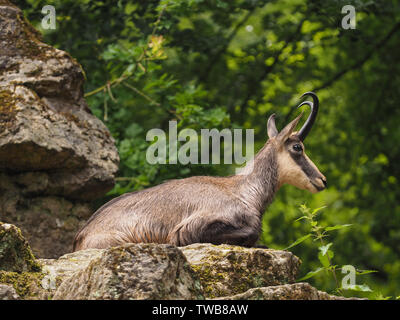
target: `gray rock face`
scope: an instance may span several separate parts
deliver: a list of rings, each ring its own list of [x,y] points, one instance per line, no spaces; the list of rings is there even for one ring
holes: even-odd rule
[[[259,287],[273,286],[282,284],[295,282],[301,261],[289,251],[283,251],[267,249],[247,248],[237,246],[221,245],[217,246],[209,244],[193,244],[188,246],[180,248],[192,267],[200,277],[206,297],[211,298],[227,296],[242,293],[252,288]]]
[[[48,185],[44,190],[51,190],[50,193],[78,199],[90,200],[102,195],[112,187],[114,182],[114,175],[118,168],[118,155],[112,139],[108,130],[101,121],[91,114],[83,97],[84,74],[80,65],[64,51],[59,50],[40,42],[40,36],[24,18],[20,10],[12,6],[0,6],[0,61],[1,65],[0,84],[0,168],[18,172],[35,171],[48,171]]]
[[[114,141],[105,125],[91,113],[83,97],[83,85],[85,78],[82,68],[69,54],[41,42],[40,35],[26,20],[20,10],[9,2],[0,0],[0,220],[19,225],[39,257],[57,257],[71,250],[73,236],[92,211],[88,202],[103,195],[113,187],[115,175],[118,169],[119,159]]]
[[[16,174],[11,175],[0,172],[0,220],[9,223],[14,223],[20,228],[31,246],[36,256],[52,258],[58,257],[71,250],[74,236],[77,230],[82,226],[92,213],[92,209],[88,202],[65,199],[64,197],[52,195],[42,196],[41,191],[45,188],[46,180],[42,177],[47,173],[36,172],[32,172]]]
[[[88,249],[72,253],[66,254],[57,259],[38,259],[43,266],[43,272],[51,276],[49,277],[57,278],[61,279],[61,282],[73,275],[74,273],[79,272],[87,268],[90,263],[94,260],[100,258],[104,251],[100,249]]]
[[[13,287],[8,285],[0,284],[0,300],[19,300],[20,298]]]
[[[84,250],[61,258],[53,264],[43,261],[44,264],[53,268],[53,273],[65,279],[54,293],[53,299],[104,299],[108,300],[135,299],[203,299],[200,283],[196,275],[192,270],[180,250],[173,246],[169,245],[143,244],[129,244],[124,246],[103,250]]]

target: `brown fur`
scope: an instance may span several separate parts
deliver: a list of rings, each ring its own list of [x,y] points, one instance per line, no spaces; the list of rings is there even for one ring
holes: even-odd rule
[[[246,167],[241,174],[227,177],[215,177],[199,176],[176,180],[172,180],[151,188],[136,192],[125,194],[103,205],[77,234],[74,241],[74,251],[90,248],[105,248],[126,243],[152,242],[157,243],[167,243],[182,246],[198,242],[224,243],[236,245],[254,246],[261,231],[261,218],[267,206],[272,202],[274,195],[280,186],[287,183],[315,192],[320,190],[316,186],[323,188],[323,176],[304,153],[301,157],[301,167],[290,155],[290,146],[296,142],[296,136],[292,133],[300,117],[288,124],[278,135],[274,121],[269,121],[269,134],[273,135],[252,161],[252,166]]]

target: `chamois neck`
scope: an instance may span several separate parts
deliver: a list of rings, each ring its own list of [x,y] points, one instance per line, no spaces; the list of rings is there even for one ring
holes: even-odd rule
[[[262,214],[263,214],[268,205],[271,203],[275,194],[278,189],[278,167],[276,157],[276,153],[274,145],[268,141],[260,151],[255,156],[240,175],[242,176],[239,188],[240,196],[243,202],[256,209]]]

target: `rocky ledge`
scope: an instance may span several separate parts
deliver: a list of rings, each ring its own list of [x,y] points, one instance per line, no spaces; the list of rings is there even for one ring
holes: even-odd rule
[[[301,261],[290,252],[270,249],[246,248],[228,245],[196,244],[180,248],[165,244],[128,244],[107,249],[89,249],[67,254],[57,259],[35,259],[28,244],[17,227],[9,224],[0,223],[0,299],[12,300],[21,299],[37,300],[42,299],[67,300],[94,299],[117,300],[140,299],[158,299],[162,300],[179,299],[278,300],[340,300],[345,298],[319,291],[306,283],[295,283]]]

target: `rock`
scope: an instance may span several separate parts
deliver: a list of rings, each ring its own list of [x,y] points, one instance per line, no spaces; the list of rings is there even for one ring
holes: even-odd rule
[[[73,275],[74,273],[79,272],[87,268],[90,263],[94,260],[99,259],[104,252],[104,249],[89,249],[80,251],[66,254],[57,259],[39,259],[39,261],[43,266],[43,271],[49,275],[48,279],[59,279],[61,282]]]
[[[266,287],[254,288],[242,293],[231,296],[224,297],[220,297],[217,299],[226,300],[356,300],[364,300],[362,299],[340,297],[342,296],[329,295],[328,293],[320,291],[313,287],[307,283],[297,283],[293,284],[289,284]]]
[[[25,19],[21,11],[16,6],[0,6],[0,59],[2,66],[0,76],[0,168],[22,172],[48,170],[48,188],[54,194],[80,199],[91,200],[110,190],[114,183],[114,175],[118,169],[119,158],[112,138],[108,130],[101,121],[92,115],[83,97],[84,74],[81,66],[67,53],[40,42],[40,35]]]
[[[0,300],[19,300],[20,298],[18,294],[17,294],[15,290],[12,286],[0,284]]]
[[[35,259],[27,242],[22,235],[20,230],[13,225],[2,223],[0,221],[0,270],[14,272],[25,272],[29,271],[34,272],[38,272],[41,268],[39,264]]]
[[[170,245],[146,244],[129,244],[124,246],[101,250],[86,250],[62,257],[56,262],[51,264],[56,275],[61,275],[65,279],[56,290],[53,299],[99,299],[114,300],[137,299],[203,299],[200,283],[196,275],[190,267],[181,251],[175,247]],[[74,266],[78,266],[77,270],[73,272]]]
[[[114,184],[114,176],[118,168],[118,156],[113,140],[105,126],[95,117],[82,110],[61,113],[48,107],[38,97],[36,93],[22,85],[11,85],[7,87],[0,87],[0,169],[16,172],[39,171],[48,171],[44,181],[47,183],[42,194],[60,195],[71,199],[92,200],[104,194],[111,189]]]
[[[47,180],[43,178],[44,173],[26,173],[10,175],[0,173],[0,220],[9,223],[17,224],[30,244],[35,255],[39,257],[55,258],[60,256],[67,252],[72,251],[72,245],[74,237],[77,231],[85,222],[89,218],[93,211],[91,206],[87,202],[72,200],[68,200],[59,196],[40,196],[40,190]]]
[[[218,246],[209,244],[193,244],[188,246],[180,248],[186,257],[194,271],[199,275],[204,291],[205,297],[210,298],[229,296],[245,292],[251,288],[273,286],[295,282],[301,261],[290,252],[270,249],[246,248],[237,246],[223,245]]]
[[[246,248],[228,245],[196,244],[180,248],[166,244],[128,244],[107,249],[89,249],[67,254],[57,259],[43,259],[35,260],[18,228],[0,222],[0,299],[20,298],[26,300],[123,300],[138,299],[155,300],[216,298],[227,300],[253,300],[257,299],[268,300],[329,300],[346,299],[319,291],[306,283],[294,283],[299,268],[300,260],[289,252],[269,249]]]
[[[42,299],[47,300],[51,296],[49,292],[42,287],[42,281],[45,275],[41,272],[23,272],[21,273],[4,271],[0,270],[0,283],[8,286],[12,286],[21,299],[28,300],[35,300]]]
[[[0,220],[18,225],[29,240],[35,254],[41,257],[58,257],[71,250],[74,235],[93,211],[90,205],[91,201],[102,196],[112,188],[115,182],[114,177],[118,169],[119,157],[114,141],[105,125],[92,114],[86,103],[83,93],[84,73],[81,66],[69,54],[41,42],[41,35],[28,23],[20,9],[4,0],[0,4]]]
[[[41,265],[34,257],[28,243],[22,235],[20,229],[19,229],[13,225],[0,222],[0,299],[5,298],[15,297],[14,292],[20,297],[24,299],[29,298],[37,298],[42,289],[40,283],[44,275],[41,271]],[[5,287],[12,287],[14,291],[11,291]]]

